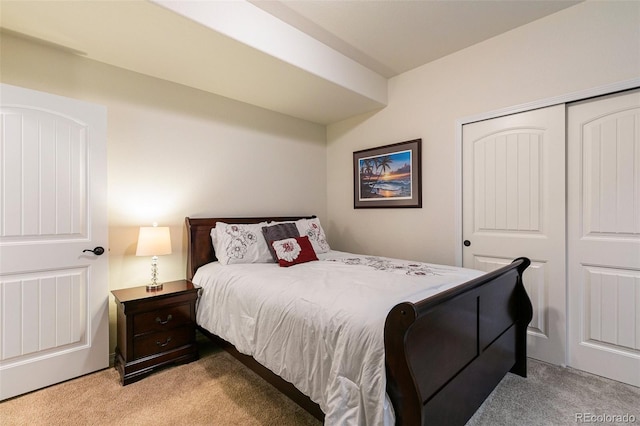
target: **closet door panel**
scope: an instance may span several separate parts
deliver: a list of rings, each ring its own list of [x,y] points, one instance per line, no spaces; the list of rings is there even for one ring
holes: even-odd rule
[[[528,356],[556,364],[564,364],[566,341],[565,299],[566,295],[565,262],[565,105],[558,105],[475,123],[463,126],[463,238],[471,244],[463,247],[463,266],[488,271],[509,263],[519,256],[530,257],[532,264],[525,273],[524,283],[534,308],[534,316],[528,330]]]
[[[640,91],[628,92],[573,104],[568,107],[568,222],[569,332],[569,364],[574,367],[640,387]]]

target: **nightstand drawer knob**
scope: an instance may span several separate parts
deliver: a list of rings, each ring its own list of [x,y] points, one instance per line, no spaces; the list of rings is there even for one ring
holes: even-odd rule
[[[160,317],[156,317],[155,321],[160,324],[163,325],[167,324],[172,318],[172,315],[170,314],[166,317],[168,318],[164,321],[162,321]]]
[[[171,337],[168,337],[164,343],[162,343],[158,341],[156,341],[156,344],[160,347],[164,347],[168,345],[171,340]]]

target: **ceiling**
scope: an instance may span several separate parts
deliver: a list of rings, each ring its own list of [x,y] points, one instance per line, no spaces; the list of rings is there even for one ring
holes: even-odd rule
[[[387,104],[387,79],[578,3],[579,1],[510,0],[501,1],[463,0],[418,1],[396,0],[377,1],[367,0],[236,0],[232,1],[148,0],[64,1],[0,0],[0,25],[2,31],[115,66],[167,80],[317,123],[327,124],[383,107]]]

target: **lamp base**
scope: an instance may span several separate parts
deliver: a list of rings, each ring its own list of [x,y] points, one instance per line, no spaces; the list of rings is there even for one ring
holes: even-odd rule
[[[163,289],[163,284],[161,283],[157,283],[155,284],[151,283],[146,285],[146,290],[149,291],[158,291]]]

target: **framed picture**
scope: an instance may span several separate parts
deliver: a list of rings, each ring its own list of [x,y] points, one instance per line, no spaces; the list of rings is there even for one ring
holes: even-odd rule
[[[404,142],[353,152],[354,181],[354,208],[378,208],[395,207],[418,208],[422,207],[421,184],[421,138]]]

